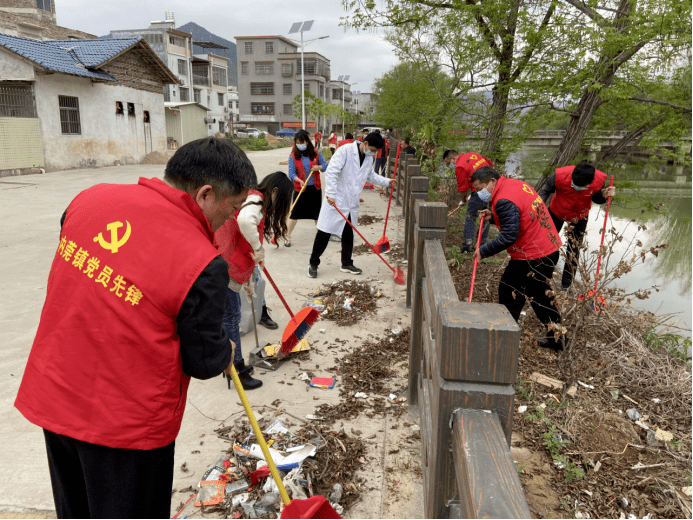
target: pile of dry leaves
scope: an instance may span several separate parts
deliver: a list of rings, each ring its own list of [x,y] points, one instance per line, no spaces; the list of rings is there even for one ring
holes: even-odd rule
[[[359,215],[358,220],[358,226],[364,226],[371,225],[371,224],[383,221],[383,217],[373,215],[369,215],[363,214],[365,215]]]
[[[347,280],[340,280],[324,286],[313,296],[315,305],[319,305],[322,311],[321,318],[336,322],[339,326],[346,326],[351,325],[365,317],[376,312],[377,308],[377,300],[382,296],[382,292],[377,283],[369,284],[363,281]]]

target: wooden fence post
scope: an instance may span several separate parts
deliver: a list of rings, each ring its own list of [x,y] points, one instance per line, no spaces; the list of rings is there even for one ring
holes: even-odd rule
[[[414,250],[413,241],[415,213],[415,205],[417,201],[427,201],[428,197],[429,180],[428,177],[416,176],[409,177],[409,187],[410,191],[407,198],[407,203],[408,209],[406,213],[405,221],[404,251],[407,256],[407,266],[411,265],[413,261],[413,256]],[[411,278],[407,278],[406,306],[411,308]],[[414,170],[421,168],[417,165]]]
[[[423,303],[421,292],[421,281],[424,275],[423,262],[423,248],[425,240],[434,239],[440,240],[444,247],[445,241],[447,218],[447,206],[443,203],[414,200],[414,212],[413,237],[407,277],[408,289],[411,287],[412,317],[420,317],[423,311],[422,307]],[[418,388],[422,352],[421,331],[422,319],[412,319],[412,325],[410,346],[409,401],[410,405],[417,406],[419,401]]]

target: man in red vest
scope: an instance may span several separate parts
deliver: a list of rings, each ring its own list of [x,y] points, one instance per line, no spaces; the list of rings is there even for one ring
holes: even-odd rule
[[[472,175],[475,171],[484,166],[493,167],[493,162],[478,153],[467,153],[458,155],[455,165],[455,175],[457,179],[458,190],[461,194],[462,199],[460,205],[466,204],[469,199],[467,209],[464,230],[464,237],[465,241],[462,248],[462,252],[470,252],[474,250],[474,241],[475,239],[474,230],[478,212],[486,208],[487,204],[479,199],[471,182]],[[486,225],[482,235],[482,242],[486,242],[489,230],[489,225]],[[466,195],[471,190],[471,196]]]
[[[322,134],[318,131],[316,131],[314,135],[315,147],[315,148],[319,150],[321,146],[322,136],[323,138]]]
[[[482,202],[491,204],[491,210],[480,210],[483,221],[493,219],[500,232],[496,238],[476,249],[475,255],[478,260],[494,255],[506,249],[511,258],[501,278],[498,291],[499,303],[504,304],[517,322],[528,297],[537,317],[547,328],[547,336],[538,340],[540,346],[557,351],[563,348],[562,341],[554,339],[549,325],[561,323],[561,317],[553,302],[553,298],[546,293],[552,290],[549,283],[559,256],[560,238],[543,202],[537,193],[524,181],[506,178],[490,167],[482,167],[472,174],[472,184],[478,196]]]
[[[567,290],[571,286],[578,261],[579,251],[586,229],[591,203],[602,204],[606,202],[607,198],[615,194],[615,188],[606,186],[606,174],[598,170],[584,161],[576,166],[566,166],[558,169],[549,177],[539,193],[545,203],[551,194],[554,194],[549,206],[549,213],[559,233],[564,222],[568,223],[565,234],[567,243],[566,252],[566,260],[562,277],[562,288]]]
[[[348,144],[354,142],[354,139],[352,134],[350,133],[346,133],[345,137],[346,138],[340,141],[339,141],[337,145],[337,149],[346,144]]]
[[[234,347],[222,329],[226,289],[229,282],[228,265],[214,245],[214,232],[242,206],[250,187],[257,183],[254,168],[242,150],[228,140],[211,138],[196,140],[181,147],[166,165],[164,180],[140,178],[138,184],[99,184],[83,191],[74,198],[63,215],[58,247],[49,273],[46,298],[15,406],[29,421],[43,428],[56,510],[58,518],[168,518],[170,514],[175,441],[181,425],[190,378],[208,379],[231,370]]]

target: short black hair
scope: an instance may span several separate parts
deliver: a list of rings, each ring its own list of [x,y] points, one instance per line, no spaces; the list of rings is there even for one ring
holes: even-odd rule
[[[448,157],[452,155],[456,155],[457,153],[456,151],[448,149],[448,150],[445,151],[443,155],[443,159],[447,159]]]
[[[478,181],[482,183],[486,184],[492,179],[498,180],[502,175],[493,168],[488,166],[484,166],[476,170],[473,174],[471,178],[471,182]]]
[[[374,132],[378,134],[382,134],[381,133],[380,129],[376,129]]]
[[[410,144],[410,138],[408,137],[404,139],[404,143],[408,145]]]
[[[363,129],[362,130],[363,133],[367,133],[370,131],[366,128],[365,128]]]
[[[589,164],[585,161],[581,161],[575,168],[572,173],[572,180],[575,185],[581,187],[590,185],[594,179],[595,175],[595,167]]]
[[[206,137],[188,143],[179,148],[166,165],[164,179],[176,188],[191,194],[201,187],[207,185],[211,185],[216,195],[221,198],[236,195],[257,184],[257,176],[252,164],[246,155],[238,146],[228,139],[219,139],[215,137]]]
[[[346,133],[345,138],[346,139],[353,139],[353,135],[350,133]]]
[[[384,146],[384,139],[380,133],[373,132],[364,137],[364,142],[367,142],[371,146],[375,147],[378,149],[382,149]]]

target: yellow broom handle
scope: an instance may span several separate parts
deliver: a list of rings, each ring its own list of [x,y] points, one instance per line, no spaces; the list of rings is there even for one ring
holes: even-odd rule
[[[289,215],[292,212],[298,200],[305,189],[307,185],[307,183],[310,179],[312,177],[313,171],[311,170],[309,175],[305,182],[304,183],[299,193],[291,207],[290,210]]]
[[[272,458],[263,436],[239,379],[235,367],[231,366],[231,375],[236,389],[260,446],[263,454],[280,493],[282,499],[285,505],[288,505],[291,501],[283,484],[276,466]]]

